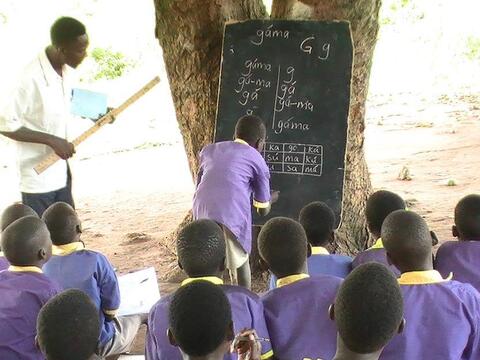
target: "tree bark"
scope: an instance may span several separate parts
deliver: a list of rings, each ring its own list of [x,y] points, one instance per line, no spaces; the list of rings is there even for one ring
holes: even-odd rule
[[[218,89],[223,31],[226,21],[238,21],[266,17],[266,10],[261,0],[154,0],[156,11],[156,35],[162,47],[177,117],[193,177],[197,175],[198,165],[197,156],[202,147],[213,140]],[[272,7],[272,18],[304,18],[322,20],[349,20],[351,24],[355,49],[347,151],[344,200],[342,225],[339,232],[338,248],[341,252],[352,254],[366,247],[367,235],[364,213],[366,200],[371,190],[371,186],[363,150],[365,102],[368,90],[368,83],[374,48],[378,31],[378,16],[381,0],[278,0],[274,0]]]
[[[374,50],[379,28],[378,20],[381,0],[274,0],[272,8],[272,18],[279,18],[330,20],[348,20],[351,26],[354,48],[354,62],[352,78],[351,98],[346,158],[346,168],[343,207],[342,225],[338,233],[337,246],[341,252],[353,254],[366,248],[368,236],[364,211],[367,199],[371,191],[371,184],[364,153],[365,105],[368,92],[368,86]]]

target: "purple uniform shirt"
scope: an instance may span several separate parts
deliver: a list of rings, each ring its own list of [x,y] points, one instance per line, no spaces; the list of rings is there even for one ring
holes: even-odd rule
[[[252,231],[252,201],[264,204],[270,202],[270,187],[269,183],[270,175],[267,164],[259,152],[251,146],[234,141],[227,141],[208,145],[200,152],[200,169],[197,182],[197,186],[193,202],[193,213],[194,219],[210,219],[225,225],[237,238],[239,242],[247,253],[251,253]]]
[[[15,272],[9,270],[0,272],[0,359],[11,360],[43,360],[44,357],[35,345],[36,327],[36,322],[38,314],[42,306],[51,298],[61,291],[58,285],[41,273],[33,272]]]
[[[334,357],[336,350],[337,331],[334,323],[329,317],[328,307],[334,303],[336,294],[342,279],[326,275],[320,275],[296,281],[274,289],[265,294],[262,299],[265,310],[265,317],[275,357],[282,360],[301,360],[306,358],[315,359],[330,360]]]
[[[255,329],[259,337],[269,338],[264,318],[263,305],[259,297],[255,294],[242,287],[225,285],[221,285],[230,303],[231,307],[235,334],[245,329]],[[170,295],[161,299],[152,309],[149,315],[147,335],[146,336],[146,360],[183,360],[178,348],[171,345],[167,337],[168,321],[168,309],[172,295]],[[262,359],[273,356],[270,343],[266,342],[262,342]],[[237,359],[237,354],[225,355],[224,360]]]
[[[461,360],[475,360],[480,359],[480,295],[471,285],[449,280],[425,284],[411,285],[404,285],[400,282],[404,300],[404,315],[406,322],[406,326],[402,333],[397,335],[389,342],[380,356],[381,360],[418,360],[422,359]],[[440,279],[441,275],[437,272],[434,272]]]
[[[435,268],[444,276],[448,276],[449,273],[453,272],[454,278],[456,280],[465,283],[469,283],[479,291],[480,291],[480,269],[479,265],[480,257],[480,241],[450,241],[441,245],[437,253],[435,261]]]
[[[401,273],[395,266],[388,263],[386,252],[383,246],[383,243],[381,239],[378,239],[375,244],[375,245],[368,249],[362,252],[358,253],[356,257],[353,260],[352,265],[352,269],[354,269],[360,265],[369,262],[377,262],[382,264],[388,267],[395,275],[395,276],[399,277]]]
[[[103,345],[112,339],[115,332],[115,326],[113,321],[107,321],[104,312],[108,312],[114,315],[120,304],[120,295],[117,278],[114,270],[112,266],[104,255],[95,251],[83,250],[83,243],[81,249],[66,255],[54,256],[44,265],[43,270],[46,275],[57,282],[65,289],[73,288],[82,290],[90,297],[99,310],[100,322],[102,327],[99,342]]]
[[[10,265],[7,259],[2,255],[0,255],[0,271],[8,269],[9,265]]]

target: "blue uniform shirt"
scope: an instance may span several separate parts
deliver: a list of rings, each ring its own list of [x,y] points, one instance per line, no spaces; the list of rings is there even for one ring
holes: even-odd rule
[[[54,255],[43,267],[43,271],[50,278],[55,280],[65,289],[73,288],[81,290],[88,294],[99,310],[100,322],[102,327],[99,341],[101,345],[105,345],[108,341],[112,339],[115,332],[115,327],[113,321],[107,321],[105,314],[114,316],[120,305],[120,296],[117,278],[114,269],[107,259],[103,254],[90,250],[86,250],[82,241],[61,246],[54,246]]]

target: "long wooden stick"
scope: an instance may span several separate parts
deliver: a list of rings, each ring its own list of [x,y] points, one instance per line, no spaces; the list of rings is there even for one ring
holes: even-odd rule
[[[160,78],[157,76],[148,83],[141,89],[129,98],[122,104],[118,107],[112,110],[95,122],[93,126],[87,130],[78,137],[72,141],[75,147],[77,146],[95,133],[102,127],[107,124],[111,122],[114,118],[128,107],[139,99],[156,85],[160,82]],[[43,160],[34,168],[37,174],[41,174],[43,172],[60,159],[54,152],[47,157]]]

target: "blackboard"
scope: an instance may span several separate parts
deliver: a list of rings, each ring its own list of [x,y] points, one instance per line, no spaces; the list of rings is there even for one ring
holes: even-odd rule
[[[245,114],[253,114],[262,118],[267,128],[267,143],[263,153],[271,172],[271,189],[281,191],[280,198],[268,217],[255,216],[254,224],[262,224],[271,217],[284,216],[296,219],[302,207],[312,201],[325,201],[336,213],[338,227],[341,221],[344,175],[353,52],[353,47],[349,23],[340,21],[331,22],[270,20],[253,20],[227,24],[225,29],[215,136],[215,141],[232,140],[236,121]]]

